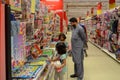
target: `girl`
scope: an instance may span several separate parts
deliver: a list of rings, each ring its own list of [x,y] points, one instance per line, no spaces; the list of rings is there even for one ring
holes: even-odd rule
[[[68,44],[68,42],[66,42],[66,35],[64,33],[60,33],[59,36],[58,40],[59,39],[58,43],[59,42],[64,42],[66,46],[67,51],[66,55],[67,53],[67,56],[71,56],[71,43]]]
[[[58,43],[59,42],[64,42],[66,46],[67,47],[68,47],[68,43],[64,40],[66,40],[66,35],[64,33],[60,33],[59,36],[58,40],[59,39]]]
[[[58,55],[52,60],[49,61],[51,61],[53,66],[55,67],[55,71],[54,80],[64,80],[64,77],[63,79],[66,69],[66,46],[64,42],[58,42],[56,45],[56,50]]]

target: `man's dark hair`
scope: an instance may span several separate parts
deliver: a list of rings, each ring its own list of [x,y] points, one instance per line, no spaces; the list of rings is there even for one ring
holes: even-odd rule
[[[77,20],[74,16],[72,19],[71,17],[69,21],[72,22],[77,22]]]

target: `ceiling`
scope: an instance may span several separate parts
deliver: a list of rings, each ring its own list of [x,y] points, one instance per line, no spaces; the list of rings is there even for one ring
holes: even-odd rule
[[[96,14],[96,7],[97,3],[101,1],[102,3],[102,10],[103,12],[109,9],[109,2],[108,1],[110,0],[64,0],[64,10],[67,12],[68,18],[73,17],[80,17],[85,18],[86,16],[87,11],[91,12],[90,11],[93,6],[94,10],[94,14]],[[119,6],[120,6],[120,0],[116,0],[116,5]]]

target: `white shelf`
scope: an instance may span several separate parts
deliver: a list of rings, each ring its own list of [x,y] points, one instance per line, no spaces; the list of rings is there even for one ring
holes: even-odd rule
[[[52,79],[50,79],[54,71],[54,68],[51,64],[48,69],[48,71],[45,78],[42,80],[47,80],[45,79],[50,80]],[[53,56],[54,58],[57,54],[57,51],[56,53],[55,48],[49,48],[54,50],[54,54]]]
[[[44,64],[42,70],[40,70],[35,78],[31,80],[37,80],[40,76],[47,65],[47,64],[48,63]]]
[[[107,50],[105,49],[101,49],[110,56],[115,60],[120,63],[120,61],[116,59],[115,54],[111,53]]]
[[[48,68],[48,70],[46,74],[46,75],[43,80],[46,80],[49,76],[50,71],[52,67],[51,64]]]
[[[53,66],[52,69],[51,68],[49,76],[50,80],[51,80],[52,74],[53,76],[54,68]]]
[[[90,42],[97,47],[106,53],[108,54],[106,55],[108,55],[112,58],[119,63],[120,63],[120,61],[116,59],[115,54],[114,54],[110,52],[106,49],[103,48],[89,40],[89,42]]]

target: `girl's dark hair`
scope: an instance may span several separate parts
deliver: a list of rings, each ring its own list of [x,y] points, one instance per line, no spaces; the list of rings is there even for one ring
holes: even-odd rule
[[[66,37],[66,35],[64,33],[60,33],[59,36],[59,41],[61,37],[63,37],[65,41]]]
[[[56,49],[58,53],[58,54],[63,55],[61,54],[66,54],[66,46],[64,42],[60,42],[56,44]]]

